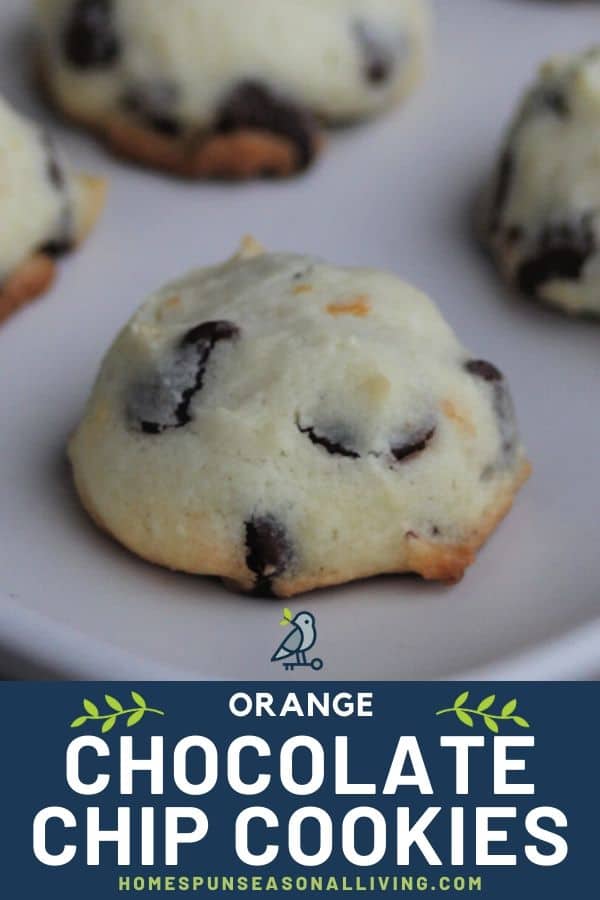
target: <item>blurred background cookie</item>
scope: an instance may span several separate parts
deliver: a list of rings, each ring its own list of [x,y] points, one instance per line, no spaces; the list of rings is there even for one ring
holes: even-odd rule
[[[552,304],[571,314],[600,314],[600,49],[593,49],[579,55],[554,58],[545,64],[522,102],[507,136],[485,204],[483,227],[486,240],[500,271],[510,284],[526,295]]]
[[[412,88],[422,69],[429,29],[428,0],[278,0],[176,0],[37,0],[40,68],[43,82],[57,106],[73,119],[99,132],[114,150],[142,163],[189,177],[214,176],[223,177],[286,176],[309,167],[321,146],[321,122],[345,122],[372,115],[393,105]]]
[[[0,96],[0,323],[28,301],[42,293],[50,286],[54,278],[57,258],[71,250],[85,237],[95,222],[104,204],[105,185],[102,180],[91,176],[73,174],[64,163],[48,134],[16,112]]]

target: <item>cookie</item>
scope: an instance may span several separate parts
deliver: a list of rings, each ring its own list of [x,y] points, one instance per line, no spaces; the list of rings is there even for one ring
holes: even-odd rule
[[[481,223],[485,240],[501,273],[508,282],[524,295],[550,303],[570,314],[600,314],[600,48],[579,55],[552,59],[541,68],[538,78],[526,94],[507,136],[490,186],[485,198]]]
[[[217,576],[242,591],[284,597],[381,573],[414,572],[428,579],[457,580],[510,506],[515,494],[528,475],[529,466],[519,440],[510,390],[500,370],[465,351],[428,297],[391,275],[372,270],[335,268],[311,257],[263,252],[254,242],[246,242],[241,252],[226,264],[197,271],[152,295],[124,329],[106,357],[84,417],[70,443],[69,454],[80,499],[98,525],[142,558],[175,570]]]
[[[69,117],[101,133],[115,151],[144,164],[188,177],[219,177],[286,176],[309,167],[321,146],[321,122],[343,122],[372,115],[393,105],[410,90],[421,70],[429,29],[428,0],[300,0],[258,0],[241,4],[235,0],[182,0],[166,5],[163,0],[37,0],[42,77],[52,99]]]
[[[0,323],[27,302],[45,291],[52,283],[55,274],[56,258],[69,251],[88,234],[103,206],[105,185],[100,179],[72,174],[64,164],[48,135],[16,112],[0,96],[0,217],[2,221],[0,247]]]

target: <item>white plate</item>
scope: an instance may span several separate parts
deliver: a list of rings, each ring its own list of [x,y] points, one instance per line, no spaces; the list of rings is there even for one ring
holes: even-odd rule
[[[112,162],[93,140],[53,122],[55,131],[80,166],[109,173],[112,185],[109,208],[99,230],[81,252],[65,262],[55,292],[11,321],[0,333],[0,640],[6,652],[3,665],[15,673],[81,677],[191,677],[257,679],[279,677],[285,673],[268,660],[283,631],[278,624],[283,603],[235,597],[210,580],[173,575],[140,562],[97,532],[75,501],[64,456],[65,439],[81,412],[101,355],[117,331],[150,289],[191,267],[224,258],[248,230],[272,248],[306,251],[343,263],[388,267],[431,293],[471,350],[498,363],[512,381],[524,435],[536,472],[508,518],[460,585],[448,588],[404,577],[380,579],[306,596],[290,604],[295,612],[306,607],[317,614],[324,677],[332,678],[425,679],[473,673],[486,677],[582,677],[600,672],[600,559],[598,533],[600,424],[595,410],[600,371],[600,325],[567,320],[549,311],[508,297],[471,238],[470,206],[517,96],[539,60],[550,52],[580,48],[600,32],[600,12],[588,6],[528,0],[438,0],[437,50],[430,79],[408,105],[388,118],[335,136],[325,158],[308,177],[295,181],[234,186],[181,183]],[[3,0],[0,15],[0,84],[14,103],[51,121],[29,87],[23,45],[28,10],[19,0]]]

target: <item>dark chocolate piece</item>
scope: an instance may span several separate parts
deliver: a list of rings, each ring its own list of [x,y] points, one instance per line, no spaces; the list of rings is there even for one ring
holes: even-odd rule
[[[492,389],[493,405],[498,423],[501,445],[501,466],[506,467],[512,463],[518,446],[518,432],[514,405],[508,385],[503,375],[498,368],[491,363],[483,360],[469,360],[464,364],[465,370],[476,377],[486,381]],[[491,467],[484,472],[484,477],[489,477],[497,467]]]
[[[412,433],[405,438],[395,441],[391,446],[391,451],[392,455],[397,462],[403,462],[425,450],[433,438],[436,432],[436,426],[429,424]]]
[[[487,381],[492,382],[501,381],[503,376],[499,369],[491,363],[484,360],[470,360],[465,363],[465,369],[470,373]]]
[[[80,69],[106,68],[113,65],[120,55],[120,41],[115,29],[112,0],[77,0],[74,4],[63,35],[63,52],[68,62],[73,66]]]
[[[272,582],[274,578],[282,575],[289,565],[293,557],[292,547],[286,530],[279,520],[270,515],[254,517],[245,524],[246,565],[256,576],[256,581],[253,593],[258,596],[273,596]]]
[[[130,87],[123,96],[122,103],[125,109],[141,120],[146,125],[153,130],[166,136],[177,137],[182,133],[182,127],[174,112],[177,100],[178,92],[174,84],[163,81],[158,81],[153,83],[139,84]]]
[[[578,280],[587,261],[597,248],[594,234],[589,218],[584,216],[577,224],[564,223],[551,225],[544,229],[537,242],[536,250],[520,265],[517,275],[518,288],[528,296],[537,297],[539,290],[544,284],[553,279]]]
[[[131,390],[128,402],[128,414],[146,434],[160,434],[168,429],[184,427],[191,419],[190,408],[193,398],[203,387],[204,376],[213,350],[218,342],[236,340],[240,333],[239,328],[233,323],[226,321],[209,321],[195,327],[184,336],[163,368],[142,384],[138,384]]]
[[[292,101],[277,95],[260,82],[248,80],[239,84],[232,90],[219,109],[215,124],[215,132],[226,134],[245,129],[266,131],[288,139],[296,149],[299,169],[304,169],[311,163],[316,154],[318,128],[315,119],[311,113]]]
[[[390,39],[386,40],[381,35],[380,31],[365,21],[359,21],[354,24],[354,31],[360,50],[362,58],[364,77],[371,84],[377,86],[385,84],[393,75],[397,65],[398,55]]]
[[[514,158],[510,149],[506,147],[501,156],[498,165],[491,203],[489,227],[492,233],[497,231],[501,224],[504,210],[511,190],[514,172]]]
[[[322,447],[331,455],[339,455],[344,457],[356,459],[360,458],[360,454],[354,450],[350,449],[346,444],[349,438],[349,434],[348,429],[340,426],[328,429],[330,433],[326,434],[326,429],[321,428],[317,429],[315,426],[302,427],[298,421],[297,426],[302,434],[307,435],[310,440],[314,445]]]

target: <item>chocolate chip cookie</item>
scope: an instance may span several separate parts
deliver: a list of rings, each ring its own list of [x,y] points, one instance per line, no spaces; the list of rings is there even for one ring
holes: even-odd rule
[[[347,121],[374,114],[396,103],[412,86],[420,72],[429,30],[427,0],[282,0],[258,0],[240,4],[238,0],[181,0],[168,4],[161,0],[37,0],[42,78],[52,98],[66,114],[100,132],[115,150],[140,162],[188,177],[222,177],[285,176],[308,168],[321,146],[321,122]]]
[[[57,257],[69,251],[87,235],[103,207],[105,185],[101,180],[90,176],[73,175],[63,161],[49,135],[17,113],[0,96],[0,323],[24,304],[46,290],[54,279]]]
[[[122,332],[106,357],[84,417],[68,449],[80,498],[97,523],[140,557],[178,571],[217,576],[245,592],[284,596],[382,573],[415,572],[428,579],[456,580],[474,560],[476,552],[507,511],[530,469],[519,439],[509,387],[498,367],[465,351],[428,297],[391,275],[364,269],[341,269],[304,256],[267,253],[249,240],[238,255],[226,264],[194,272],[151,296]]]
[[[548,302],[571,314],[600,314],[600,49],[594,49],[579,55],[552,59],[542,67],[537,79],[524,98],[504,144],[484,205],[482,223],[485,239],[501,272],[508,282],[527,296]]]

